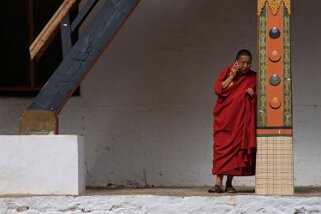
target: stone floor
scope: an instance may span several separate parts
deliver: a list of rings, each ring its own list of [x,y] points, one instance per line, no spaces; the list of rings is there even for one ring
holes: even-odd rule
[[[205,186],[203,187],[185,187],[179,188],[175,187],[171,188],[166,187],[162,188],[157,187],[155,188],[87,188],[86,192],[83,196],[104,195],[147,195],[170,196],[181,196],[185,197],[192,196],[219,196],[242,195],[255,195],[255,187],[235,187],[239,192],[234,194],[226,193],[210,193],[209,194],[207,190],[211,187]],[[294,196],[315,197],[321,197],[321,187],[296,187]]]
[[[220,196],[246,195],[255,195],[255,187],[245,187],[235,186],[238,192],[233,194],[229,193],[208,193],[209,186],[205,186],[201,187],[161,187],[139,188],[129,188],[125,187],[109,188],[87,188],[85,193],[80,196],[104,196],[127,195],[144,195],[167,196],[188,197],[193,196],[211,196],[215,197]],[[295,187],[295,194],[292,196],[301,197],[321,197],[321,187],[310,186],[312,187]],[[36,195],[3,195],[5,196],[0,196],[0,198],[14,198],[25,197],[38,196]]]

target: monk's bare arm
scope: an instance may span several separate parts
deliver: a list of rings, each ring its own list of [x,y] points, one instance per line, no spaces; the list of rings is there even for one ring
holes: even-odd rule
[[[231,69],[229,75],[222,83],[222,88],[224,91],[227,87],[228,88],[229,85],[233,83],[233,80],[236,75],[237,71],[240,69],[240,65],[239,67],[237,60]]]
[[[230,76],[222,82],[222,88],[223,90],[227,88],[232,82],[233,80],[233,76]]]

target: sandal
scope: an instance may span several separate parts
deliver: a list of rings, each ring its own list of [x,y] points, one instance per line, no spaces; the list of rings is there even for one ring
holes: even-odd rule
[[[222,188],[223,187],[218,186],[220,185],[216,185],[207,191],[210,193],[223,193],[224,192]]]
[[[235,193],[238,191],[231,185],[227,186],[226,185],[225,191],[229,193]]]

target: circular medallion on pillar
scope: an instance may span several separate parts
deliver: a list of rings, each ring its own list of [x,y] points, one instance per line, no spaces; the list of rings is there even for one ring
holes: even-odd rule
[[[273,27],[270,31],[269,34],[270,38],[275,39],[279,38],[280,36],[280,31],[277,27]]]
[[[270,82],[271,85],[276,86],[280,84],[281,80],[279,76],[280,75],[274,74],[270,77],[269,83]]]
[[[280,108],[281,104],[281,102],[279,98],[275,97],[270,101],[270,107],[274,109],[276,109]]]
[[[270,61],[275,62],[276,62],[280,61],[281,57],[281,56],[278,51],[274,50],[273,50],[271,54],[269,56]]]

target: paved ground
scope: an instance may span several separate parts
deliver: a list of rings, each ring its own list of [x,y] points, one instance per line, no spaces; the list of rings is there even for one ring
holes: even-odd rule
[[[101,195],[148,195],[171,196],[218,196],[241,195],[255,195],[255,191],[254,187],[235,187],[239,192],[235,194],[225,193],[208,193],[207,190],[211,187],[185,187],[183,188],[89,188],[84,195],[86,196]],[[321,187],[295,187],[295,196],[314,197],[321,197]]]
[[[167,196],[176,196],[180,197],[197,196],[221,196],[244,195],[255,195],[255,187],[241,187],[235,186],[238,192],[233,194],[229,193],[208,193],[209,186],[202,187],[164,187],[142,188],[119,188],[121,187],[113,188],[87,188],[86,192],[80,196],[102,196],[125,195],[144,195]],[[312,187],[296,187],[294,196],[301,197],[321,197],[321,187],[316,187],[310,186]],[[0,198],[15,198],[33,196],[31,195],[7,195],[3,196],[0,196]]]

